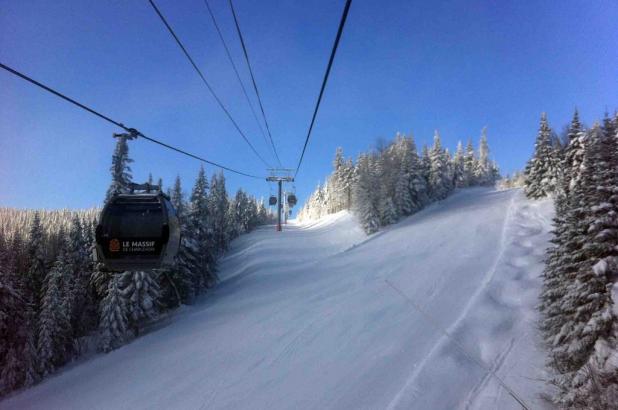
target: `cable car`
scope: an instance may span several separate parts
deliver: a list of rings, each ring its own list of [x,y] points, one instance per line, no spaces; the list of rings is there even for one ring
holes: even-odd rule
[[[112,271],[124,271],[149,270],[164,267],[172,264],[180,246],[180,228],[177,215],[168,197],[157,189],[151,192],[154,187],[149,184],[131,186],[131,193],[118,193],[111,198],[102,210],[96,232],[95,260],[104,264],[106,268]],[[134,193],[135,189],[147,191],[142,193]]]
[[[294,193],[290,193],[287,197],[287,202],[290,207],[294,207],[297,203],[297,199]]]
[[[277,204],[277,197],[273,195],[271,195],[269,199],[269,205],[272,206]]]

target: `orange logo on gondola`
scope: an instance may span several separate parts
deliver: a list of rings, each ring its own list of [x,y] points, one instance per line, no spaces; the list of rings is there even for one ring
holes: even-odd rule
[[[116,252],[120,251],[120,241],[117,239],[111,239],[109,243],[109,248],[110,252]]]

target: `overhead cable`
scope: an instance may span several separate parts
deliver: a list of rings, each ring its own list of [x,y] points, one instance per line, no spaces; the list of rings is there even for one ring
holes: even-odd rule
[[[147,136],[141,132],[133,128],[129,128],[122,123],[115,120],[95,110],[36,80],[0,62],[0,68],[1,68],[11,73],[68,102],[124,130],[133,135],[138,136],[144,139],[169,149],[197,160],[234,173],[248,177],[259,179],[264,178],[236,170],[227,166],[211,161],[156,139]]]

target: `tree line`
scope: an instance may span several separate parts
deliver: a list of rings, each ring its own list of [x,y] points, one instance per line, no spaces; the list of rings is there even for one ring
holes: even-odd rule
[[[217,261],[228,248],[231,240],[266,222],[269,216],[263,204],[239,189],[232,199],[227,195],[224,174],[214,174],[209,180],[201,167],[189,196],[184,193],[179,176],[168,193],[180,219],[182,238],[179,254],[173,267],[150,272],[133,272],[109,273],[92,259],[95,231],[99,210],[75,211],[40,211],[0,209],[0,396],[18,388],[31,386],[66,363],[94,349],[107,353],[138,336],[143,327],[167,310],[192,301],[217,283]],[[112,160],[112,182],[107,193],[107,200],[116,192],[122,192],[132,179],[131,160],[126,139],[119,137]]]
[[[498,165],[490,159],[486,132],[483,128],[477,153],[470,139],[465,147],[459,142],[453,156],[442,145],[440,136],[436,130],[432,147],[424,146],[419,154],[413,137],[397,134],[392,142],[371,152],[360,154],[356,162],[344,158],[342,149],[338,147],[333,164],[333,171],[324,185],[319,185],[299,212],[299,219],[318,219],[325,215],[338,212],[345,209],[353,211],[357,216],[365,232],[369,234],[376,232],[379,228],[393,223],[420,210],[429,203],[444,199],[456,188],[482,185],[493,186],[499,177]]]
[[[548,363],[552,376],[551,383],[557,388],[553,400],[563,408],[613,409],[618,402],[618,310],[615,304],[618,294],[618,113],[612,119],[606,114],[604,119],[589,128],[584,127],[576,110],[562,142],[555,137],[545,113],[541,118],[533,156],[527,164],[525,172],[525,191],[528,197],[535,199],[553,197],[555,206],[552,245],[547,251],[542,290],[540,297],[541,327],[548,354]]]

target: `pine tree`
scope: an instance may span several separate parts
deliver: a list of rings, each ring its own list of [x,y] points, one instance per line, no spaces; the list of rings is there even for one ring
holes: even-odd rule
[[[89,248],[82,223],[78,215],[74,214],[68,236],[67,247],[67,256],[66,265],[69,273],[65,279],[67,291],[67,302],[70,312],[71,327],[74,332],[74,337],[78,338],[85,335],[95,328],[98,315],[96,311],[97,307],[90,289],[90,277],[91,275],[88,248]]]
[[[124,344],[127,339],[128,333],[128,312],[120,281],[120,275],[114,275],[108,283],[108,288],[105,296],[101,303],[101,313],[99,342],[98,347],[100,351],[108,352]]]
[[[563,165],[562,166],[562,175],[563,183],[561,188],[565,196],[569,196],[572,185],[576,184],[576,180],[574,180],[578,175],[582,160],[583,154],[583,140],[585,137],[584,131],[579,119],[579,115],[576,109],[568,130],[568,144],[565,149]]]
[[[464,155],[463,178],[463,185],[464,187],[476,185],[477,183],[475,173],[476,165],[477,161],[476,159],[474,147],[471,139],[469,139],[466,147],[466,151]]]
[[[358,160],[357,167],[357,181],[355,185],[354,195],[355,211],[359,217],[361,224],[367,235],[377,231],[380,225],[380,215],[377,204],[377,200],[375,192],[374,172],[370,158],[365,155],[361,155]]]
[[[57,366],[64,364],[70,355],[70,351],[72,331],[70,321],[70,308],[68,304],[68,296],[66,286],[66,279],[71,276],[70,267],[65,247],[63,245],[53,267],[49,272],[46,277],[39,321],[37,345],[40,373],[44,376],[53,372]]]
[[[616,248],[618,235],[614,205],[612,205],[614,185],[609,188],[603,185],[602,175],[607,175],[609,185],[615,184],[615,172],[606,173],[604,169],[615,169],[616,164],[610,164],[603,161],[605,147],[601,128],[597,124],[582,141],[583,153],[577,175],[572,175],[566,212],[561,209],[565,206],[560,202],[560,213],[566,214],[557,233],[560,254],[550,260],[551,275],[546,275],[542,302],[544,317],[543,327],[550,350],[550,364],[558,373],[554,383],[563,388],[556,399],[564,406],[573,407],[586,395],[590,380],[588,365],[599,341],[609,342],[607,336],[612,327],[611,300],[608,288],[608,277],[605,271],[600,273],[599,265],[609,265],[618,252]]]
[[[389,196],[383,195],[380,199],[379,209],[380,213],[380,222],[382,226],[386,226],[394,223],[398,221],[398,216],[396,208],[391,197]]]
[[[30,229],[27,246],[27,253],[28,269],[26,273],[26,279],[27,293],[25,296],[32,305],[37,313],[40,306],[41,291],[42,283],[45,277],[46,273],[45,239],[39,213],[35,212]]]
[[[227,250],[229,239],[227,236],[226,221],[226,214],[229,207],[229,201],[226,190],[225,183],[225,177],[222,173],[212,175],[211,181],[209,203],[210,224],[213,235],[213,244],[217,257]]]
[[[116,193],[121,192],[125,192],[126,188],[131,181],[132,177],[130,165],[133,161],[129,156],[129,149],[127,141],[128,136],[125,134],[120,135],[115,135],[117,139],[115,150],[112,159],[112,165],[110,169],[112,177],[112,181],[106,195],[106,202]]]
[[[493,177],[492,166],[489,159],[489,149],[486,132],[486,128],[483,128],[479,144],[479,152],[478,159],[476,162],[474,172],[474,177],[476,184],[483,185],[491,185],[496,181],[491,178]]]
[[[453,172],[454,186],[458,188],[465,187],[466,183],[464,171],[465,167],[465,156],[462,143],[463,142],[459,141],[457,147],[452,163]]]
[[[120,283],[122,286],[122,296],[125,300],[125,304],[130,325],[133,329],[136,337],[139,333],[140,326],[146,322],[155,319],[158,315],[158,300],[160,295],[159,288],[155,272],[149,272],[137,271],[135,272],[124,272],[121,276]]]
[[[411,160],[411,155],[404,151],[402,154],[402,160],[395,187],[395,191],[394,204],[396,208],[397,214],[404,216],[409,215],[418,208],[414,198],[412,196],[412,191],[411,186],[413,178],[414,178]]]
[[[430,196],[435,200],[441,200],[447,197],[450,190],[450,186],[447,156],[446,155],[441,145],[440,136],[436,130],[434,137],[434,144],[429,154],[430,158],[430,167],[429,180]]]
[[[0,237],[0,293],[0,397],[22,386],[24,382],[23,359],[20,354],[27,339],[25,310],[27,303],[20,291],[19,277],[10,271],[16,267],[11,262],[7,250],[9,241]]]
[[[213,285],[216,281],[216,277],[214,271],[214,262],[215,258],[211,244],[212,238],[212,234],[209,223],[208,190],[208,184],[203,166],[199,172],[194,186],[192,192],[188,214],[188,221],[190,229],[190,235],[194,246],[195,264],[193,288],[196,294]]]
[[[346,171],[345,161],[342,148],[338,147],[336,151],[335,158],[333,161],[333,172],[332,176],[329,180],[329,186],[332,190],[334,194],[332,201],[331,212],[334,213],[344,209],[345,204],[347,197],[345,190],[346,186]]]
[[[559,165],[555,150],[552,144],[552,132],[547,121],[546,113],[542,113],[539,131],[535,145],[535,151],[533,156],[526,166],[526,180],[525,191],[528,198],[537,199],[553,194],[556,190],[559,170]]]
[[[569,406],[587,405],[594,398],[597,408],[611,408],[618,398],[618,361],[612,359],[612,355],[618,355],[618,319],[613,312],[612,290],[618,276],[618,173],[618,142],[613,124],[606,119],[602,128],[597,125],[590,132],[590,145],[587,146],[589,154],[585,152],[583,166],[590,165],[594,167],[592,179],[596,188],[588,193],[590,197],[587,218],[583,219],[587,226],[585,233],[587,239],[580,251],[583,261],[579,266],[575,282],[569,286],[570,294],[579,296],[576,314],[571,319],[567,329],[575,334],[569,346],[570,360],[576,359],[578,368],[573,374],[567,374],[562,378],[563,390],[559,397],[562,404]],[[592,157],[593,161],[586,161],[588,156]]]
[[[181,242],[178,254],[174,266],[170,269],[163,270],[160,280],[162,299],[168,306],[176,306],[180,303],[190,303],[193,299],[195,295],[193,285],[193,272],[197,271],[196,264],[196,257],[197,247],[192,236],[192,231],[188,221],[188,208],[185,201],[182,189],[180,177],[176,178],[170,197],[173,206],[179,219],[181,232]]]

